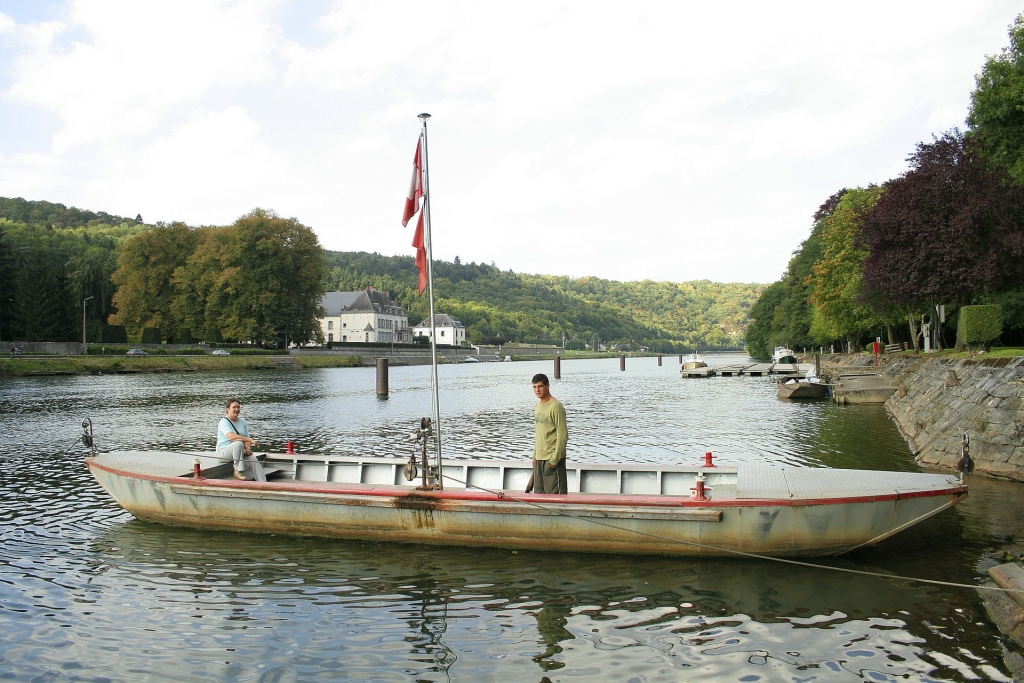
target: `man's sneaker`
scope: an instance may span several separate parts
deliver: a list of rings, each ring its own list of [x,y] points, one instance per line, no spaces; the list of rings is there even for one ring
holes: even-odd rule
[[[235,471],[233,476],[237,479],[242,480],[247,482],[248,478],[245,474],[241,472]]]

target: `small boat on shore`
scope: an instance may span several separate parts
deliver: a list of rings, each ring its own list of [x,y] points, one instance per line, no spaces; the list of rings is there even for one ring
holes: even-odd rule
[[[231,464],[214,464],[209,453],[120,451],[90,455],[85,461],[96,480],[125,509],[142,520],[185,527],[444,545],[667,556],[728,556],[732,555],[801,556],[836,555],[877,543],[960,502],[967,494],[967,486],[956,475],[771,466],[719,466],[709,457],[698,466],[569,463],[569,495],[523,494],[532,469],[529,460],[446,460],[441,481],[432,486],[417,486],[415,465],[398,458],[279,453],[263,456],[267,482],[240,481],[232,477]]]
[[[695,351],[692,353],[684,356],[682,370],[692,370],[702,368],[708,366],[701,355]]]

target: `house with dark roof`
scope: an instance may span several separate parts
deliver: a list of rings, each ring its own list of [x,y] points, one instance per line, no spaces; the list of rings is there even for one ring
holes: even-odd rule
[[[402,307],[391,301],[387,293],[368,287],[364,290],[353,292],[328,292],[322,297],[321,304],[325,311],[324,317],[319,320],[324,340],[329,342],[384,343],[412,343],[412,337],[407,316]]]
[[[466,341],[466,329],[461,322],[453,319],[447,314],[434,314],[434,327],[437,333],[437,344],[443,344],[455,346],[459,346]],[[413,335],[430,338],[431,333],[430,318],[426,318],[419,324],[413,328]]]

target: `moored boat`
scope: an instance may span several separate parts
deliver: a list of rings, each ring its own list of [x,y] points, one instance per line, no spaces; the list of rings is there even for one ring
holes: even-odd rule
[[[207,453],[124,451],[96,454],[86,458],[91,473],[122,507],[141,519],[175,526],[430,544],[649,555],[727,556],[739,553],[778,556],[834,555],[877,543],[961,501],[967,494],[967,486],[954,475],[766,466],[717,467],[709,461],[699,466],[631,465],[569,463],[569,495],[522,494],[531,471],[530,461],[446,461],[441,485],[426,489],[408,479],[410,464],[398,458],[338,456],[289,453],[265,455],[268,482],[240,481],[231,477],[231,465],[215,465],[197,473],[194,462],[211,462]]]
[[[692,353],[684,356],[682,370],[691,370],[706,367],[707,365],[702,356],[695,351]]]
[[[795,366],[798,362],[795,352],[784,346],[777,346],[774,350],[772,359],[772,363],[777,364],[789,364]]]
[[[829,393],[829,386],[826,382],[804,379],[802,380],[790,379],[788,380],[779,380],[777,392],[779,398],[790,399],[813,399],[826,398]]]

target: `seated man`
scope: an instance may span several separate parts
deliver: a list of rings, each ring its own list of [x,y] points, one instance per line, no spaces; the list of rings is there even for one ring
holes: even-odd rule
[[[227,402],[227,415],[219,421],[217,437],[217,456],[220,460],[233,462],[234,476],[239,479],[246,480],[250,478],[246,473],[247,468],[252,471],[253,478],[258,481],[266,481],[266,477],[262,467],[253,454],[252,448],[258,446],[258,442],[250,437],[246,421],[240,417],[240,400],[232,398]]]

